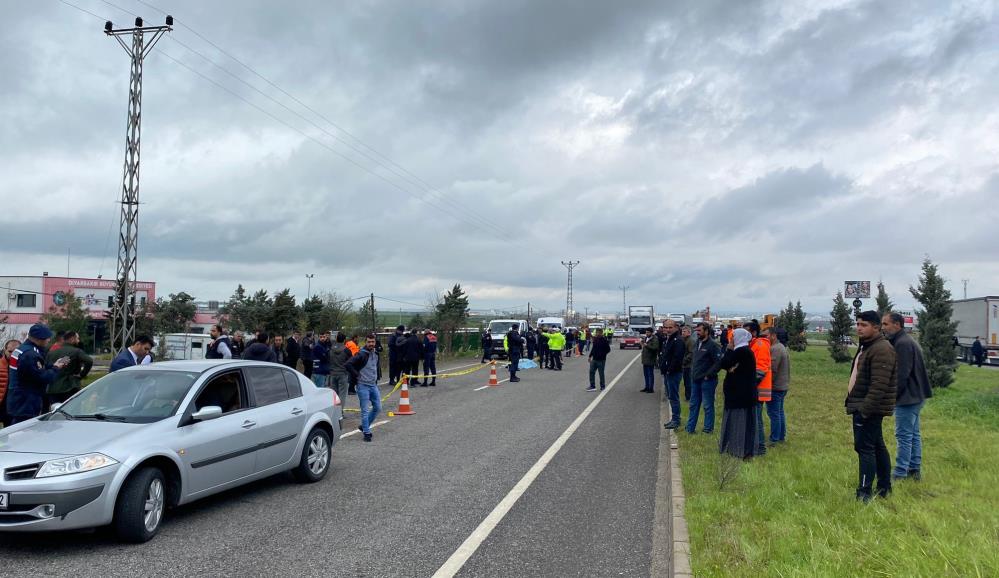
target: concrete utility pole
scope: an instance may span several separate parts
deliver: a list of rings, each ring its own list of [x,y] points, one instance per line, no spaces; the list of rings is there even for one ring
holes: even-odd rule
[[[622,314],[625,319],[627,318],[627,307],[626,302],[627,304],[626,296],[627,290],[631,287],[627,286],[619,286],[618,288],[622,290],[623,296],[623,302],[622,300],[623,305]]]
[[[172,30],[173,17],[168,15],[164,26],[143,27],[142,18],[137,17],[133,28],[115,29],[111,21],[107,21],[104,28],[105,34],[114,38],[122,46],[131,61],[129,100],[126,135],[126,149],[122,182],[119,245],[116,294],[111,313],[111,346],[119,350],[131,345],[134,335],[135,290],[137,279],[137,257],[140,157],[142,77],[144,59],[166,31]],[[122,40],[123,36],[131,36],[130,44]],[[151,36],[146,43],[146,34]]]
[[[311,281],[314,277],[316,275],[312,274],[306,274],[307,282],[308,282],[307,289],[307,299],[308,301],[311,297]]]
[[[962,279],[963,289],[963,298],[967,300],[967,290],[970,279]]]
[[[565,317],[568,324],[569,318],[572,314],[573,302],[572,273],[573,269],[579,264],[578,260],[574,262],[570,260],[571,261],[563,261],[560,263],[568,269],[567,294],[567,301]]]

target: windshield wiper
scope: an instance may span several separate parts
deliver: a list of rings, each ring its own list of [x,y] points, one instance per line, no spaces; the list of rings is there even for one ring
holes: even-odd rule
[[[78,419],[95,419],[101,421],[111,421],[122,422],[127,421],[127,417],[113,415],[109,415],[102,413],[96,413],[92,414],[76,415],[71,417]]]
[[[61,414],[65,416],[67,420],[72,420],[76,418],[71,414],[67,412],[60,408],[58,408],[53,411],[53,413],[57,413]]]

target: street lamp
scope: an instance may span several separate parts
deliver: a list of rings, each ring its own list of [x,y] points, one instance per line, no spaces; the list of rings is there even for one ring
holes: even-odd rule
[[[308,301],[311,297],[311,282],[312,278],[316,275],[312,274],[307,274],[304,276],[308,279],[307,299]]]

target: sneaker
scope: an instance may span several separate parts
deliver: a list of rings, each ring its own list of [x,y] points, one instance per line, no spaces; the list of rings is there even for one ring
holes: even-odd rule
[[[357,430],[363,433],[363,426],[361,426],[359,425],[357,429],[359,429]]]
[[[596,391],[596,387],[594,386],[588,386],[590,387],[586,388],[586,391]]]
[[[519,382],[522,380],[519,378],[512,378],[511,377],[510,382]]]
[[[373,437],[371,433],[367,433],[363,435],[365,436],[364,437],[363,441],[366,442],[371,442]]]
[[[603,391],[607,388],[605,386],[601,386],[600,389],[602,391]]]
[[[673,430],[679,428],[679,422],[675,421],[671,421],[664,424],[664,428],[667,429]]]
[[[430,387],[434,387],[436,386],[436,382],[435,381],[431,383],[430,382]]]
[[[908,477],[915,481],[921,481],[921,475],[920,470],[916,469],[912,470],[908,470]]]

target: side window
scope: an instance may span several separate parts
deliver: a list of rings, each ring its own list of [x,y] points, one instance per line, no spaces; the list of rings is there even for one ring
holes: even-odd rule
[[[213,378],[205,387],[195,400],[195,412],[207,406],[218,406],[222,408],[223,414],[234,412],[248,407],[242,383],[241,375],[237,370]]]
[[[283,370],[283,372],[289,396],[289,398],[296,398],[302,396],[301,385],[297,373],[291,371]]]
[[[250,385],[253,391],[256,406],[261,407],[289,399],[288,390],[282,369],[274,367],[248,367],[243,370],[248,374]]]

